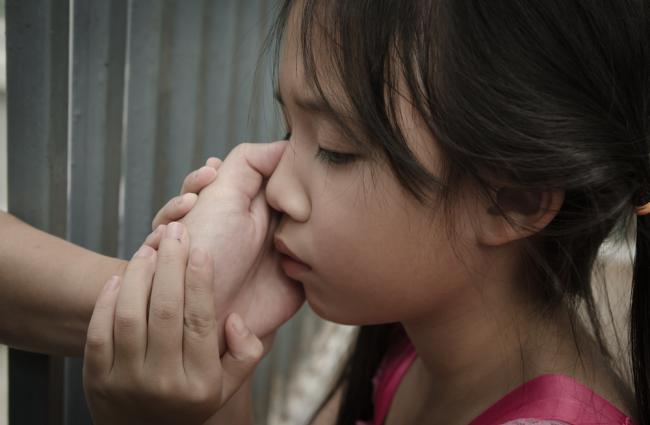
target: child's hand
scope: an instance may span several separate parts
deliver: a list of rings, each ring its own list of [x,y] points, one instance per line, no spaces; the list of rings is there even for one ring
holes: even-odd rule
[[[187,175],[182,185],[180,195],[169,200],[157,213],[152,222],[152,231],[161,225],[167,224],[173,221],[177,221],[184,217],[192,208],[196,203],[199,194],[201,190],[212,182],[216,177],[218,169],[221,163],[220,159],[212,157],[207,160],[205,165]]]
[[[205,251],[194,248],[188,260],[189,238],[181,223],[161,227],[162,236],[158,253],[146,244],[134,255],[121,279],[115,277],[107,283],[97,301],[89,326],[85,349],[83,376],[85,392],[95,424],[201,424],[216,412],[241,386],[262,356],[262,344],[236,314],[229,315],[226,321],[225,337],[229,348],[220,360],[213,289],[213,261]]]

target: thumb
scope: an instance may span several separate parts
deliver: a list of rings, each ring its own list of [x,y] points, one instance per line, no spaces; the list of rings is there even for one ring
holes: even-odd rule
[[[222,363],[222,392],[223,402],[229,399],[244,383],[260,361],[263,355],[263,346],[261,341],[257,337],[244,323],[240,316],[235,313],[231,313],[226,321],[225,332],[228,350],[221,359]]]
[[[261,187],[263,179],[269,177],[273,172],[277,166],[282,156],[287,145],[287,141],[280,141],[271,143],[243,143],[236,146],[220,166],[217,182],[224,190],[232,190],[241,195],[246,199],[249,207],[251,201],[259,191]]]

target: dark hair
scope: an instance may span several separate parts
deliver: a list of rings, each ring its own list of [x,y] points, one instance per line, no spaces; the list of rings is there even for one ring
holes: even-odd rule
[[[650,55],[650,6],[648,0],[483,0],[303,0],[299,34],[307,82],[332,106],[332,100],[322,88],[316,72],[319,54],[312,43],[319,36],[319,48],[327,48],[327,73],[342,87],[358,127],[351,128],[342,120],[338,123],[349,138],[384,157],[401,184],[424,203],[432,193],[450,202],[461,182],[471,182],[488,196],[494,197],[493,181],[507,182],[510,187],[528,191],[564,190],[564,203],[552,222],[528,241],[525,258],[534,278],[531,286],[543,293],[544,308],[551,309],[564,301],[575,311],[585,306],[596,338],[608,358],[592,291],[592,272],[600,246],[607,237],[626,234],[639,191],[650,183],[649,139]],[[650,425],[650,246],[650,217],[637,218],[637,249],[634,267],[630,326],[631,358],[639,425]],[[370,419],[372,402],[369,380],[386,348],[389,331],[397,325],[363,327],[351,358],[338,385],[347,384],[337,424],[353,424],[356,419]],[[442,176],[433,176],[418,162],[406,142],[395,111],[401,80],[409,99],[441,151],[445,162]],[[287,0],[282,7],[273,33],[280,42],[294,1]]]

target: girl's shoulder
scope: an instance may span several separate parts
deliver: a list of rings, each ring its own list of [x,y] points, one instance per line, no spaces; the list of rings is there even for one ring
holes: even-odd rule
[[[598,423],[604,425],[633,425],[632,420],[612,404],[586,386],[575,379],[565,375],[555,374],[547,374],[535,378],[525,383],[512,391],[502,398],[476,418],[470,425],[582,425]]]

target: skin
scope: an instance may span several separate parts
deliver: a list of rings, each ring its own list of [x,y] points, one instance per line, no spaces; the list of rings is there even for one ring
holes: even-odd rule
[[[450,223],[436,206],[420,204],[401,187],[386,164],[365,158],[343,165],[327,165],[316,157],[319,148],[354,154],[359,153],[325,117],[299,107],[312,94],[304,76],[296,35],[298,6],[290,16],[280,68],[280,91],[291,136],[289,146],[269,181],[266,193],[269,204],[283,215],[276,233],[311,270],[294,271],[292,277],[303,283],[307,302],[324,319],[346,324],[402,323],[420,356],[400,387],[386,424],[433,423],[466,424],[510,390],[542,373],[562,373],[574,377],[604,396],[628,414],[632,411],[619,381],[583,328],[578,326],[577,341],[584,355],[579,356],[564,306],[543,317],[538,314],[534,298],[521,290],[527,274],[520,267],[521,241],[548,225],[562,204],[562,192],[541,193],[535,201],[539,206],[532,214],[509,204],[505,210],[520,226],[512,226],[502,217],[489,213],[490,204],[469,184],[460,189]],[[402,128],[411,149],[430,172],[439,175],[443,156],[408,102],[408,94],[403,92],[399,107]],[[327,74],[318,76],[327,96],[344,106],[345,96]],[[317,63],[317,69],[329,69],[326,63]],[[317,60],[326,61],[327,54]]]
[[[0,328],[0,343],[30,351],[69,356],[82,356],[88,324],[95,302],[102,286],[111,275],[121,275],[127,265],[126,261],[96,253],[34,228],[11,215],[0,211],[0,226],[3,236],[0,240]],[[203,167],[188,175],[181,190],[182,195],[173,199],[159,211],[156,217],[156,226],[182,218],[196,203],[198,192],[215,178],[220,160],[211,157],[208,167]]]
[[[172,223],[149,236],[143,246],[129,263],[122,284],[102,293],[97,303],[89,329],[84,362],[84,386],[95,423],[234,423],[251,423],[249,374],[271,342],[275,329],[291,317],[303,302],[302,287],[282,273],[272,241],[275,225],[262,189],[264,180],[274,169],[286,146],[286,141],[267,144],[243,144],[234,149],[220,166],[214,182],[202,190],[196,204],[180,223]],[[243,336],[232,333],[236,316],[248,328]],[[195,263],[198,252],[204,254],[199,269]]]

